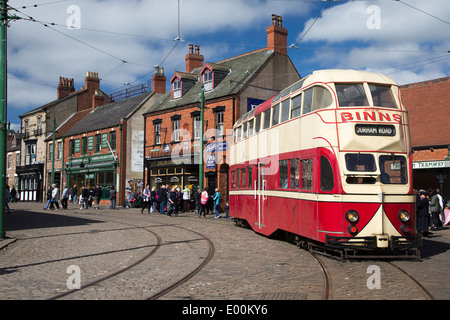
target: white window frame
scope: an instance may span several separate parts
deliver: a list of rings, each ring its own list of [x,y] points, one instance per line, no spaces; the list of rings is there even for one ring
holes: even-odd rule
[[[180,120],[173,120],[173,132],[172,137],[174,142],[179,142],[180,140]]]
[[[208,71],[203,74],[203,81],[204,89],[205,91],[209,91],[214,89],[213,86],[213,73],[212,71]]]
[[[182,92],[181,80],[175,80],[173,83],[173,99],[181,98]]]

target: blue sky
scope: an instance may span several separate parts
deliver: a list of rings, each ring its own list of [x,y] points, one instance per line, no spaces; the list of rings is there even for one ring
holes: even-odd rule
[[[166,78],[170,79],[175,70],[185,71],[185,57],[190,43],[199,45],[206,62],[214,62],[266,46],[266,29],[271,23],[271,13],[283,16],[283,26],[288,29],[288,54],[302,77],[315,70],[333,68],[357,69],[383,73],[402,84],[449,76],[450,65],[450,0],[401,0],[357,1],[279,0],[126,0],[9,0],[10,15],[16,15],[26,19],[11,21],[8,31],[8,119],[16,130],[21,126],[18,115],[56,99],[56,89],[60,76],[74,78],[77,91],[82,86],[87,71],[98,72],[101,79],[101,89],[108,93],[150,80],[155,66],[161,64],[165,69]],[[179,36],[182,40],[173,42]],[[69,29],[67,25],[77,27]]]

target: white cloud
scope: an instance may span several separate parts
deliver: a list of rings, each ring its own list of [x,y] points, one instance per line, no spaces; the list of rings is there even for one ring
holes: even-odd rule
[[[448,75],[450,68],[450,61],[447,57],[450,43],[450,29],[449,25],[429,15],[396,1],[358,2],[353,1],[332,6],[325,11],[302,40],[300,46],[310,47],[314,45],[317,49],[306,62],[328,68],[350,68],[375,71],[388,74],[400,83],[407,83],[425,80]],[[446,0],[427,1],[412,0],[404,2],[437,17],[448,18],[450,11],[450,3]],[[312,23],[313,19],[306,22],[302,31],[297,36],[297,40],[303,35]]]

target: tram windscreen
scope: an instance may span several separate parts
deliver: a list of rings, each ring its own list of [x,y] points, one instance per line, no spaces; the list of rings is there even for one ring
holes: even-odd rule
[[[363,154],[357,153],[355,154],[346,154],[345,157],[346,166],[348,171],[359,172],[375,172],[376,170],[375,157],[371,154]]]
[[[369,84],[369,88],[371,92],[372,97],[374,106],[380,107],[391,108],[397,108],[397,105],[394,99],[391,88],[390,86],[384,86],[373,84]]]
[[[356,83],[354,84],[335,84],[339,105],[341,107],[365,106],[370,106],[362,83]]]
[[[381,176],[380,179],[383,184],[406,184],[408,181],[407,177],[406,164],[406,159],[402,156],[384,155],[379,158]]]

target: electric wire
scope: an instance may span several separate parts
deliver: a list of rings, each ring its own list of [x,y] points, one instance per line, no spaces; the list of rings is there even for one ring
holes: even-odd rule
[[[446,24],[450,25],[450,22],[444,20],[425,11],[411,5],[404,2],[400,0],[395,0],[395,1],[407,6],[418,11],[434,18]]]

